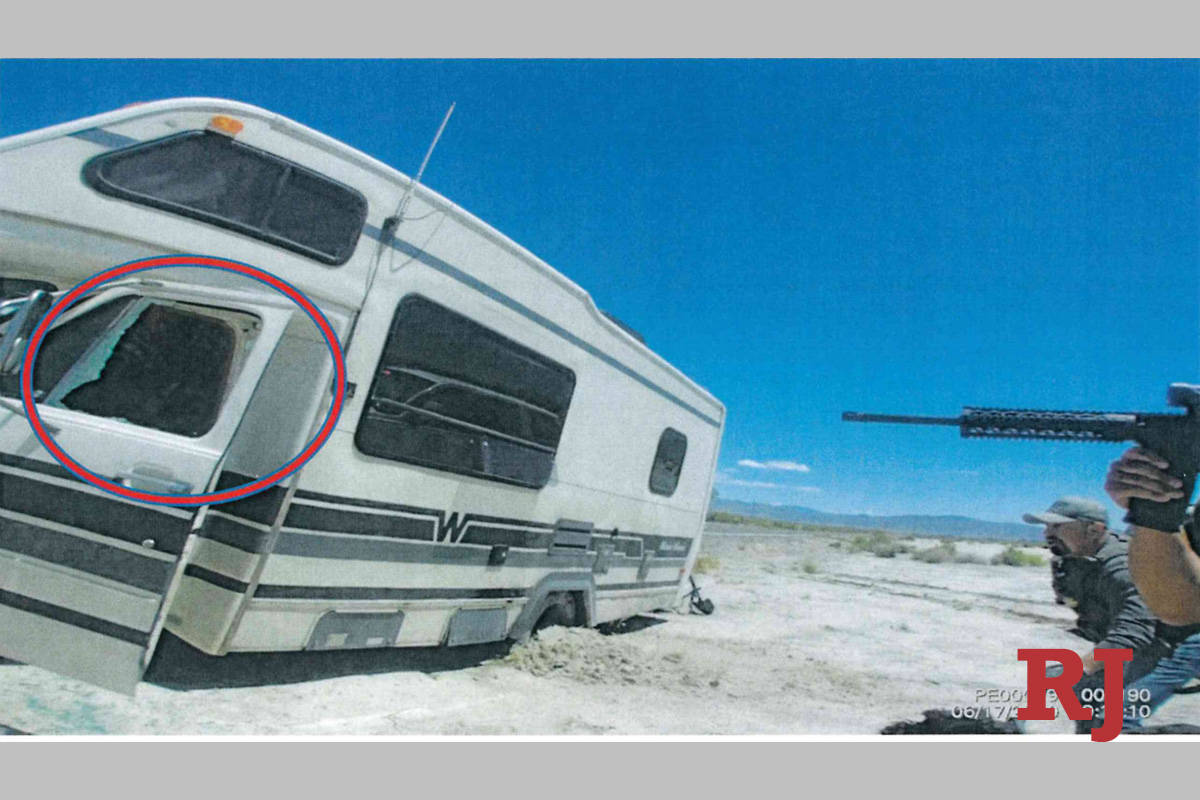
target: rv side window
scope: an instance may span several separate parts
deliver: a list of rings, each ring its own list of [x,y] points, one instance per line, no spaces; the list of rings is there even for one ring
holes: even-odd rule
[[[358,449],[370,455],[536,488],[547,484],[576,378],[569,369],[421,296],[404,297],[394,318],[355,438]]]
[[[677,487],[686,453],[687,440],[685,435],[671,428],[666,428],[660,437],[650,474],[649,487],[651,492],[670,497]]]
[[[360,192],[294,163],[213,132],[191,131],[96,156],[84,166],[84,180],[99,192],[228,228],[331,265],[345,264],[353,252],[366,218],[367,202]]]
[[[127,295],[96,307],[51,330],[45,337],[34,367],[34,388],[37,401],[53,407],[59,407],[190,437],[207,434],[218,417],[238,347],[238,334],[226,320],[179,305],[169,305]],[[17,387],[5,386],[7,394]]]

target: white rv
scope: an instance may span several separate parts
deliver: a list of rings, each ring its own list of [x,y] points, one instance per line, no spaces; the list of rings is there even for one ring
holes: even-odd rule
[[[10,344],[32,291],[60,292],[113,265],[164,254],[207,254],[260,267],[297,287],[325,313],[345,350],[347,390],[344,411],[324,447],[300,471],[273,488],[235,502],[194,508],[129,501],[73,477],[38,441],[23,410],[10,362],[0,372],[0,655],[131,694],[164,628],[206,653],[470,644],[521,637],[541,623],[594,625],[680,604],[701,535],[725,416],[721,403],[650,350],[633,331],[598,310],[587,293],[520,246],[437,194],[346,145],[263,109],[223,100],[181,99],[144,104],[0,140],[0,293],[0,323]],[[281,294],[219,271],[175,268],[101,286],[58,318],[37,355],[34,385],[37,410],[63,450],[94,473],[147,492],[186,494],[239,485],[269,473],[298,452],[331,406],[331,354],[310,320]],[[403,220],[392,216],[410,189]]]

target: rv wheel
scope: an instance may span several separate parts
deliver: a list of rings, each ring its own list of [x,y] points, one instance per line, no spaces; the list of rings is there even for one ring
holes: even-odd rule
[[[567,627],[573,626],[576,620],[575,603],[572,594],[559,594],[548,599],[548,604],[533,627],[534,633],[548,627],[557,625]]]

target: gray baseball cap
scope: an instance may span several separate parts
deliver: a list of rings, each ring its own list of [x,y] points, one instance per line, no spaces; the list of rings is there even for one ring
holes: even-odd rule
[[[1023,515],[1023,519],[1026,523],[1043,525],[1069,523],[1078,520],[1100,522],[1107,527],[1108,521],[1107,509],[1100,502],[1082,497],[1072,496],[1066,496],[1060,498],[1053,503],[1045,513],[1027,513]]]

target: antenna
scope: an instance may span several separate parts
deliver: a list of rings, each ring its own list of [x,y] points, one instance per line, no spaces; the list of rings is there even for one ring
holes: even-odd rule
[[[419,184],[436,146],[457,104],[452,102],[441,123],[427,151],[415,177],[410,180],[409,184],[401,198],[393,215],[384,220],[376,256],[366,284],[364,298],[369,292],[376,275],[384,250],[394,236],[395,232],[403,220],[404,213],[417,185]]]
[[[409,185],[401,199],[393,216],[398,221],[394,224],[398,225],[403,219],[403,214],[416,187],[421,181],[424,172],[438,142],[457,104],[452,102],[441,123],[429,147],[414,179],[410,181]]]

